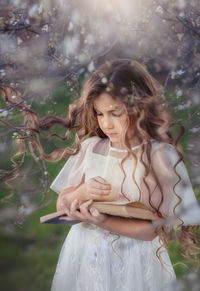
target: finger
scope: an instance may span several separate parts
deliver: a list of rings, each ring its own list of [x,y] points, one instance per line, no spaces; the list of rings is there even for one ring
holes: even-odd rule
[[[70,216],[70,210],[67,208],[62,209],[64,210],[67,216]]]
[[[93,200],[91,199],[89,200],[88,200],[81,204],[80,207],[83,206],[88,206],[92,204],[93,202]]]
[[[102,184],[98,182],[93,181],[95,182],[91,185],[92,187],[92,188],[96,189],[107,190],[111,190],[112,188],[113,187],[109,184]]]
[[[70,210],[70,214],[71,214],[75,213],[78,209],[78,205],[79,203],[78,199],[76,199],[71,203]]]
[[[86,216],[90,215],[89,208],[89,207],[93,202],[93,200],[91,199],[85,202],[80,205],[80,209],[81,215],[82,213],[85,217]]]
[[[103,186],[111,186],[111,184],[102,178],[101,177],[97,177],[96,179],[96,177],[92,179],[93,184],[95,184]]]
[[[111,190],[104,190],[100,189],[92,188],[91,191],[92,194],[97,195],[107,195],[111,194]]]
[[[61,201],[60,204],[63,209],[66,207],[64,200],[64,198],[62,196],[60,200]]]
[[[65,212],[66,216],[60,216],[63,218],[67,220],[68,220],[68,219],[70,216],[70,210],[64,203],[63,205],[63,209]]]
[[[111,184],[103,178],[99,176],[97,176],[93,178],[94,180],[103,184]]]
[[[90,208],[90,212],[92,215],[92,216],[96,217],[100,214],[98,210],[95,208]]]
[[[69,214],[69,208],[65,205],[64,200],[62,200],[61,205],[62,208],[65,212],[68,217]]]

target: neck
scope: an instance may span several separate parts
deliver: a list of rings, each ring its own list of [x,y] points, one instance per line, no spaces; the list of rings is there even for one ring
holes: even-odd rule
[[[110,141],[111,148],[112,147],[119,149],[125,149],[126,147],[124,143],[116,142],[114,143]],[[138,138],[134,138],[136,139],[129,141],[130,145],[131,148],[136,146],[140,144],[140,142]]]

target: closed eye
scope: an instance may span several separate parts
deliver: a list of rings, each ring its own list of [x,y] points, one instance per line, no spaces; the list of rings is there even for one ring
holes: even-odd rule
[[[121,116],[121,114],[111,113],[112,116],[117,117]],[[103,114],[101,113],[96,113],[96,116],[103,116]]]

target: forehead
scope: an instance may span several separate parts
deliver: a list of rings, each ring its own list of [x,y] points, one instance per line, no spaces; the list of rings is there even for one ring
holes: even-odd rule
[[[103,93],[97,97],[94,102],[94,108],[101,111],[102,110],[106,111],[122,109],[124,108],[124,104],[120,101],[116,100],[110,95],[106,93]]]

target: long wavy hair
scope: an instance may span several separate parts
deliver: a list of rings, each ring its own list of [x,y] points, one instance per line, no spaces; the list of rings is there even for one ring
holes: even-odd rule
[[[34,112],[23,102],[20,103],[20,95],[15,92],[18,97],[14,101],[10,96],[13,94],[12,89],[2,89],[3,97],[7,102],[14,103],[17,108],[22,108],[25,113],[26,123],[22,130],[26,133],[18,141],[19,150],[16,156],[23,154],[28,146],[33,157],[39,153],[41,159],[52,161],[58,161],[65,157],[77,154],[80,149],[80,142],[89,137],[96,136],[103,138],[108,138],[100,128],[94,106],[94,101],[103,93],[108,93],[115,99],[122,102],[126,106],[128,117],[128,127],[131,127],[134,135],[139,139],[142,154],[138,157],[132,150],[127,136],[127,132],[124,133],[124,143],[127,149],[127,156],[122,159],[121,166],[123,170],[123,162],[131,155],[136,161],[136,165],[141,162],[145,168],[145,172],[142,178],[149,192],[149,203],[160,218],[164,218],[160,210],[163,199],[163,191],[162,186],[159,182],[159,178],[152,167],[151,158],[152,144],[151,139],[173,145],[177,153],[179,158],[173,167],[173,169],[178,178],[178,182],[173,186],[174,194],[180,200],[175,209],[181,202],[181,198],[175,191],[175,186],[182,180],[176,170],[177,165],[183,160],[183,155],[180,147],[178,143],[184,132],[183,126],[179,123],[180,131],[176,138],[172,133],[172,127],[178,124],[172,118],[169,110],[169,106],[165,98],[162,86],[151,75],[143,65],[134,60],[128,59],[112,59],[99,66],[90,76],[83,86],[80,98],[76,99],[69,107],[69,113],[67,118],[63,118],[53,115],[49,115],[41,118]],[[176,237],[183,247],[183,256],[190,261],[197,262],[197,257],[199,250],[197,243],[197,238],[194,232],[198,227],[184,226],[182,221],[179,228],[180,232],[175,234],[169,233],[163,225],[156,230],[159,235],[161,246],[156,253],[163,267],[165,268],[159,252],[163,246],[165,247],[168,242]],[[55,136],[62,140],[67,140],[71,132],[75,132],[75,138],[76,150],[68,148],[55,150],[49,154],[45,154],[41,145],[38,141],[36,137],[45,140],[49,140]],[[151,195],[146,178],[151,171],[161,194],[161,204],[156,208],[151,201]],[[43,137],[42,132],[50,129],[55,125],[59,125],[67,129],[64,138],[56,133]],[[142,158],[144,151],[148,159],[147,164]],[[134,177],[136,166],[131,177],[136,182]],[[125,180],[125,171],[123,171]]]

